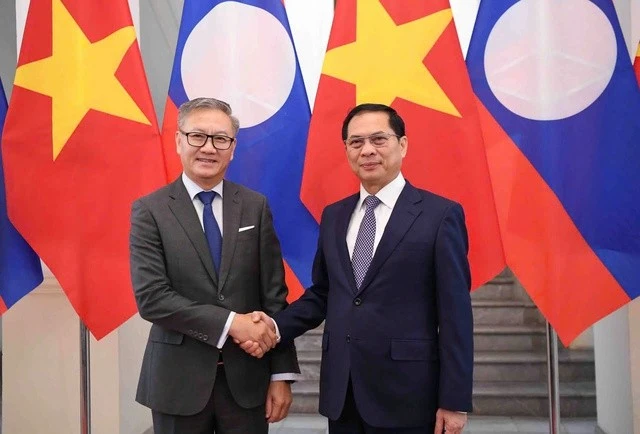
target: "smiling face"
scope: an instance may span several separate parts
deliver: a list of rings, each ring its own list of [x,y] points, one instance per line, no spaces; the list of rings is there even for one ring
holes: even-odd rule
[[[186,136],[177,130],[176,135],[177,152],[180,156],[184,172],[193,181],[205,190],[210,190],[223,179],[229,164],[233,157],[236,141],[232,143],[230,148],[226,150],[217,150],[213,145],[211,139],[207,139],[205,145],[199,148],[189,145]],[[187,115],[180,129],[186,133],[195,132],[201,132],[209,135],[220,134],[230,137],[235,137],[231,119],[228,115],[218,109],[202,108],[193,111]]]
[[[408,146],[408,140],[406,136],[398,138],[389,123],[389,115],[384,112],[363,112],[354,116],[349,122],[347,129],[347,138],[364,137],[379,133],[384,133],[392,135],[384,146],[376,147],[367,139],[362,147],[356,149],[346,146],[347,157],[352,170],[360,180],[365,189],[371,194],[375,194],[394,179],[400,172],[402,161],[406,154]]]

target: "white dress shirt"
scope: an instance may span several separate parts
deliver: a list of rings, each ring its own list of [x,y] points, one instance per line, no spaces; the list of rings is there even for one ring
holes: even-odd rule
[[[212,207],[213,213],[220,230],[221,236],[224,236],[223,227],[223,187],[224,179],[210,190],[204,190],[193,181],[183,172],[182,177],[183,182],[198,216],[201,225],[204,232],[203,214],[204,210],[204,205],[197,196],[201,191],[213,191],[217,193],[212,202]],[[236,313],[231,311],[224,327],[221,335],[216,345],[217,348],[221,349],[227,340],[230,328]],[[293,373],[283,373],[281,374],[275,374],[271,376],[271,381],[298,380],[301,375]]]

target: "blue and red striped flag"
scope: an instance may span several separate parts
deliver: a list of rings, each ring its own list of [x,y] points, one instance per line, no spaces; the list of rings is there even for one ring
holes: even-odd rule
[[[9,220],[7,210],[4,180],[4,172],[2,162],[2,155],[0,151],[0,315],[4,312],[43,281],[42,269],[39,258]],[[7,110],[7,103],[1,81],[0,83],[0,137],[1,137]]]
[[[175,150],[177,107],[185,101],[198,97],[212,97],[229,102],[241,125],[233,161],[227,171],[227,178],[261,192],[266,195],[273,213],[275,227],[282,246],[290,301],[298,297],[304,287],[311,284],[310,272],[317,241],[318,225],[300,200],[300,189],[310,114],[309,106],[285,9],[281,0],[248,0],[244,1],[198,0],[185,0],[163,123],[163,139],[168,180],[176,179],[182,169]]]
[[[494,0],[481,2],[466,62],[479,101],[483,130],[507,263],[566,345],[582,331],[640,294],[640,94],[614,7],[610,0],[568,0],[561,2],[542,0]]]
[[[640,84],[640,43],[638,43],[636,53],[634,59],[633,65],[636,78],[639,84]]]

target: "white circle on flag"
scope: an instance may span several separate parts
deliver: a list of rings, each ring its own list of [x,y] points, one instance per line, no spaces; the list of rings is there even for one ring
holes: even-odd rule
[[[489,86],[496,97],[506,108],[523,117],[536,120],[553,120],[567,118],[582,111],[594,102],[602,93],[611,79],[617,59],[617,43],[611,23],[601,9],[589,0],[521,0],[508,9],[497,21],[488,38],[484,60],[485,70]]]
[[[275,17],[264,9],[231,1],[218,4],[196,25],[186,40],[180,65],[183,83],[188,98],[211,97],[223,100],[229,103],[243,128],[255,126],[270,118],[284,105],[291,91],[295,77],[296,61],[294,49],[287,31]]]

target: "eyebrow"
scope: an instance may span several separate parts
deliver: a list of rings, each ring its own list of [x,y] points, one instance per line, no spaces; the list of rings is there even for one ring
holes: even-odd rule
[[[213,134],[208,134],[205,130],[198,128],[194,128],[187,132],[197,132],[209,135],[224,135],[229,137],[233,137],[230,134],[223,130],[218,130],[212,133]]]
[[[379,134],[390,134],[384,131],[380,130],[366,135],[351,135],[347,137],[362,137],[374,135]]]

